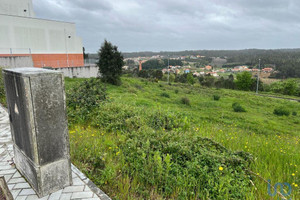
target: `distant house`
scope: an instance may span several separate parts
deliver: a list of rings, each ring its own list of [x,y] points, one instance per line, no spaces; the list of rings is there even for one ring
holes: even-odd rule
[[[195,76],[199,77],[200,75],[200,73],[196,72],[195,73],[194,71],[193,76]]]
[[[269,73],[273,71],[273,68],[266,68],[262,69],[262,72]]]
[[[190,73],[190,69],[186,69],[185,68],[184,73]]]
[[[231,71],[237,73],[235,72],[240,72],[240,69],[238,68],[233,68],[235,69],[231,69]]]
[[[210,74],[211,76],[218,77],[219,75],[215,72],[208,72],[205,74]]]
[[[234,69],[238,69],[239,70],[238,71],[242,72],[245,71],[252,71],[248,69],[248,66],[237,66],[235,67],[234,68]],[[236,70],[236,71],[237,71],[237,70]]]
[[[212,66],[208,65],[204,67],[206,68],[204,69],[208,70],[212,70]]]
[[[225,73],[227,71],[225,69],[221,69],[217,71],[220,73]]]

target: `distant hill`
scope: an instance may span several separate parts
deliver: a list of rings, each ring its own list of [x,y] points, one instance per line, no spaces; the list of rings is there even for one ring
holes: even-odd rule
[[[150,57],[158,55],[163,56],[170,56],[174,57],[178,56],[195,56],[199,55],[207,57],[216,58],[218,57],[223,59],[226,58],[227,62],[221,62],[221,65],[226,66],[230,66],[231,63],[237,63],[247,65],[254,68],[258,67],[259,58],[261,61],[261,67],[266,67],[271,65],[276,67],[274,69],[280,72],[276,74],[276,78],[285,78],[294,77],[300,78],[300,48],[295,49],[255,49],[233,50],[195,50],[177,51],[171,52],[173,51],[149,52],[151,51],[141,52],[122,53],[124,58],[145,57]],[[97,59],[97,54],[89,54],[89,58]]]

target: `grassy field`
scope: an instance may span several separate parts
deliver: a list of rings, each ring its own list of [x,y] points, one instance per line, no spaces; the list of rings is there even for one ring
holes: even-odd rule
[[[122,86],[107,86],[108,100],[97,107],[83,120],[74,120],[74,116],[69,113],[71,148],[72,162],[88,175],[98,186],[115,199],[271,199],[279,196],[271,197],[268,193],[268,180],[273,184],[286,182],[292,186],[292,191],[288,198],[300,199],[300,175],[299,171],[300,159],[300,106],[299,102],[256,96],[252,93],[232,90],[204,88],[198,85],[190,86],[181,84],[169,85],[163,82],[155,83],[146,80],[124,77]],[[291,112],[298,112],[298,115],[278,116],[273,114],[274,109],[283,106]],[[66,79],[66,87],[68,91],[85,79]],[[235,101],[245,108],[246,112],[233,112],[232,105]],[[213,98],[214,94],[221,97],[217,102]],[[289,187],[284,187],[283,193],[288,193]],[[190,102],[183,105],[183,97]]]

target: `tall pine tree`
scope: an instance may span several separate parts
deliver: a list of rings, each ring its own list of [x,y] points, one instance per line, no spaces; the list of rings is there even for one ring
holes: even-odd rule
[[[98,53],[99,55],[99,62],[98,60],[97,65],[99,68],[99,73],[101,78],[103,82],[105,82],[116,85],[120,85],[121,84],[120,77],[122,73],[122,67],[124,64],[123,57],[119,51],[118,50],[117,46],[113,46],[111,43],[106,40],[105,40]]]

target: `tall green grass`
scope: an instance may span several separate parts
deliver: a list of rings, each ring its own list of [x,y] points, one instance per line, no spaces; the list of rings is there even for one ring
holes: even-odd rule
[[[107,86],[109,100],[91,113],[87,121],[82,124],[73,124],[70,128],[71,150],[72,161],[82,170],[102,189],[115,199],[161,199],[165,198],[178,199],[271,199],[268,193],[268,184],[263,180],[270,180],[273,185],[278,182],[286,182],[292,185],[292,193],[289,198],[300,199],[300,177],[299,173],[300,157],[300,149],[299,145],[300,135],[300,116],[279,116],[272,114],[276,107],[284,106],[292,112],[300,109],[300,103],[291,101],[255,96],[253,93],[229,90],[206,89],[196,85],[190,86],[180,84],[171,86],[164,83],[153,83],[143,79],[123,78],[121,87]],[[244,113],[233,112],[232,105],[236,101],[248,111]],[[183,165],[177,166],[181,158],[189,154],[193,156]],[[227,153],[223,154],[218,150],[212,149],[210,144],[214,144],[219,148],[224,148]],[[190,102],[190,107],[181,103],[181,97],[189,98]],[[241,163],[229,165],[227,159],[240,159]],[[200,163],[206,158],[214,158],[214,162]],[[211,97],[216,94],[221,97],[219,101],[214,101]],[[68,79],[65,85],[69,88],[75,85],[73,79],[71,86]],[[171,93],[170,98],[162,97],[162,93]],[[206,145],[204,137],[210,139],[212,143]],[[234,152],[247,152],[238,155]],[[174,148],[175,152],[170,151],[170,147]],[[176,170],[182,174],[176,175]],[[179,154],[182,150],[186,154]]]

